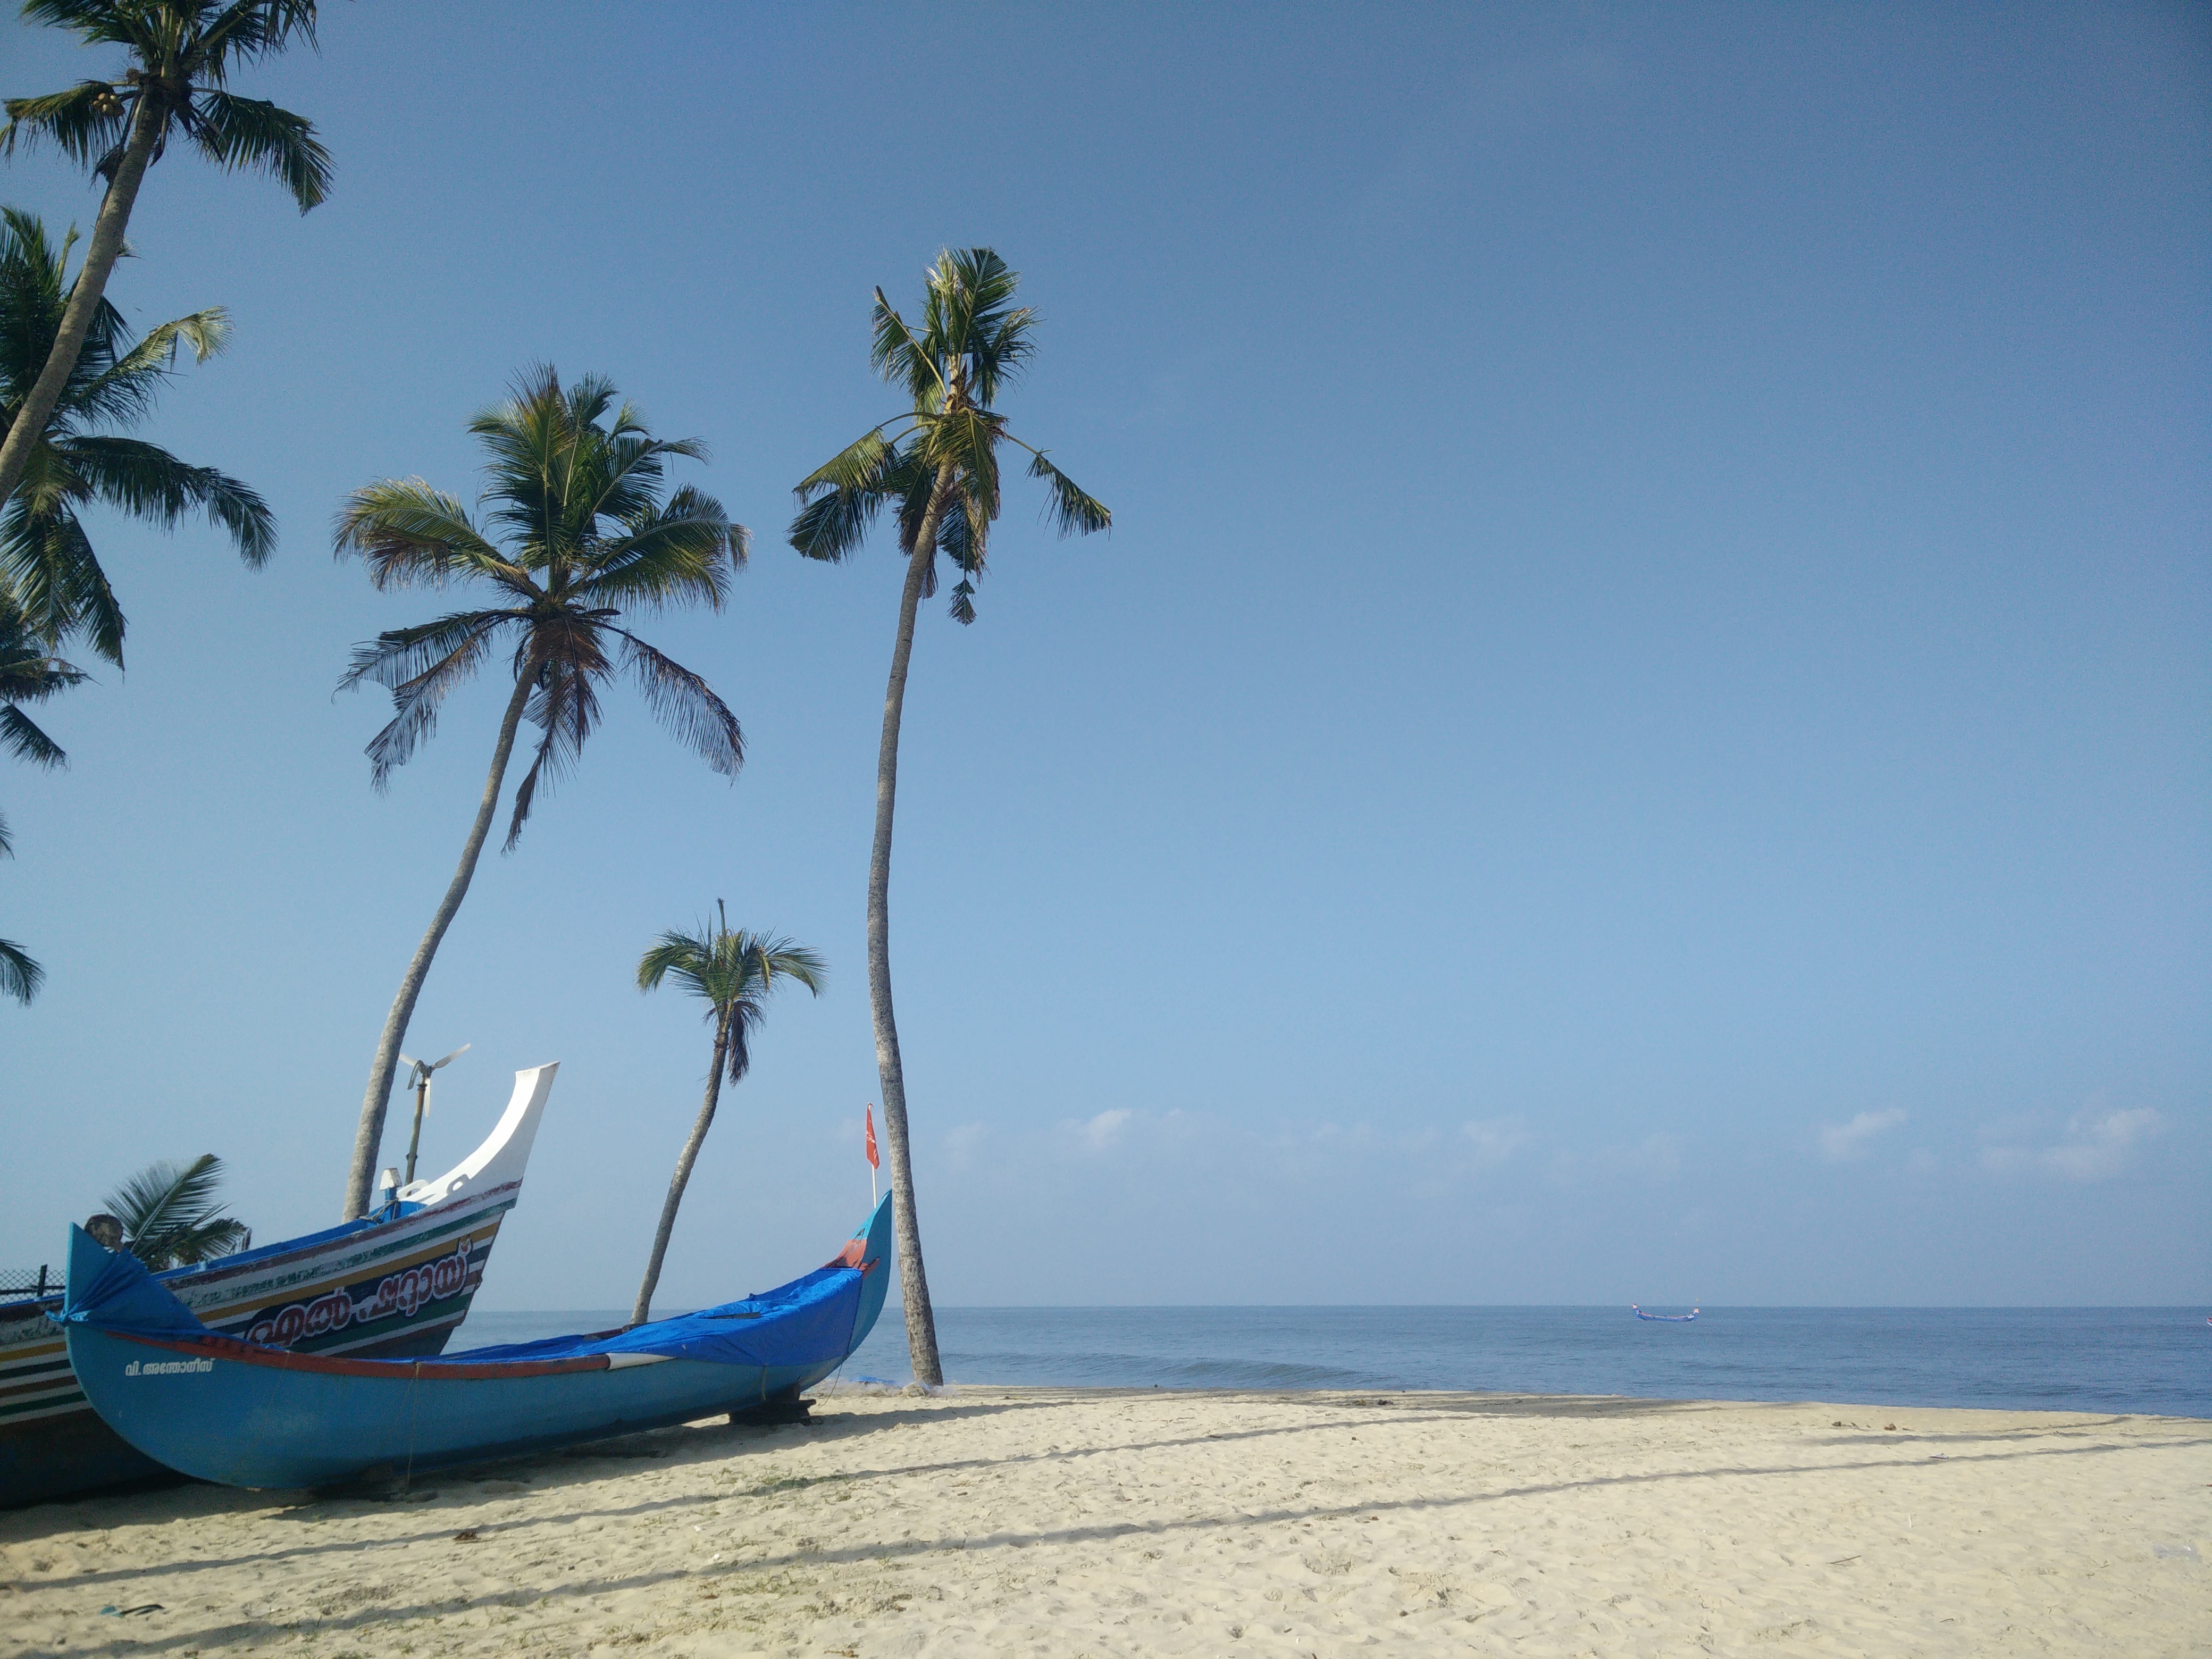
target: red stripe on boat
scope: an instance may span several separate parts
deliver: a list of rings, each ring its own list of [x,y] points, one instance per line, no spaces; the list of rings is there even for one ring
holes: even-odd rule
[[[150,1347],[275,1369],[314,1372],[325,1375],[446,1381],[471,1381],[551,1375],[610,1368],[608,1356],[600,1354],[553,1360],[470,1363],[463,1360],[364,1360],[293,1352],[247,1343],[216,1334],[204,1339],[167,1340],[113,1331],[111,1335]]]

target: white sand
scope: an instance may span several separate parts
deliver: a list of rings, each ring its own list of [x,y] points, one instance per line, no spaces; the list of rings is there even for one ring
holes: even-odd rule
[[[1370,1646],[1408,1654],[2202,1655],[2212,1651],[2212,1422],[2154,1418],[1412,1395],[1388,1397],[967,1389],[942,1398],[831,1396],[811,1426],[767,1430],[696,1425],[422,1484],[390,1502],[192,1487],[0,1515],[0,1653],[904,1655],[1339,1655]]]

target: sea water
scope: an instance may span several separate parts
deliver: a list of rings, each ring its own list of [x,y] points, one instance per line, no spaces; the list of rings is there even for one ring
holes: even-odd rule
[[[1042,1309],[939,1308],[936,1316],[944,1372],[951,1382],[1179,1389],[1400,1390],[1434,1389],[2167,1414],[2212,1417],[2212,1328],[2203,1309],[1704,1308],[1692,1323],[1638,1321],[1626,1307],[1118,1307]],[[454,1349],[621,1325],[622,1312],[471,1313]],[[895,1294],[876,1330],[841,1373],[902,1383],[912,1377],[900,1310]]]

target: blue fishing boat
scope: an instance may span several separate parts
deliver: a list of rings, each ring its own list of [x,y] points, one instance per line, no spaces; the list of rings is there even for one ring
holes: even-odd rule
[[[207,1481],[250,1487],[297,1487],[387,1479],[788,1401],[839,1367],[873,1328],[889,1279],[891,1206],[887,1194],[859,1233],[825,1266],[771,1291],[629,1329],[474,1350],[448,1358],[367,1359],[292,1352],[210,1332],[129,1254],[112,1252],[72,1227],[63,1319],[70,1361],[94,1410],[122,1437],[157,1462]]]
[[[517,1071],[511,1098],[489,1137],[443,1176],[389,1188],[379,1209],[360,1220],[161,1273],[160,1280],[201,1325],[256,1344],[358,1357],[438,1354],[468,1313],[505,1215],[517,1204],[535,1135],[558,1067],[551,1063]],[[118,1437],[91,1409],[66,1357],[60,1295],[0,1302],[0,1509],[176,1476]]]

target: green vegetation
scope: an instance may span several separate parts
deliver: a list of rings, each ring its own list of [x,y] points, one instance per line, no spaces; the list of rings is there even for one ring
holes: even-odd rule
[[[241,1221],[223,1215],[216,1194],[223,1170],[220,1158],[205,1153],[185,1166],[165,1160],[149,1164],[103,1200],[105,1208],[123,1224],[126,1249],[152,1272],[206,1261],[249,1248],[252,1232]]]
[[[699,440],[657,441],[606,380],[587,376],[566,391],[554,369],[541,367],[523,376],[512,399],[481,412],[469,424],[486,455],[482,526],[458,499],[417,480],[382,480],[354,492],[337,515],[336,553],[360,556],[378,590],[471,582],[490,588],[495,603],[384,633],[356,648],[341,689],[374,681],[391,690],[397,713],[367,747],[378,789],[431,733],[442,700],[507,641],[514,678],[482,796],[455,874],[403,978],[375,1050],[345,1192],[344,1219],[366,1214],[400,1045],[432,958],[468,889],[500,794],[519,726],[526,714],[543,734],[514,800],[506,848],[514,847],[538,792],[576,763],[600,715],[599,690],[619,672],[627,672],[653,714],[719,774],[733,777],[744,760],[740,725],[705,680],[616,623],[626,610],[698,604],[719,611],[749,538],[714,499],[687,484],[663,495],[669,458],[705,459]]]
[[[632,1324],[646,1323],[680,1203],[696,1160],[714,1119],[724,1077],[734,1086],[750,1069],[750,1040],[780,979],[789,979],[819,996],[827,969],[817,953],[791,940],[730,929],[719,900],[716,918],[692,933],[665,932],[640,960],[636,977],[641,992],[650,992],[668,979],[708,1004],[706,1017],[714,1027],[713,1053],[702,1109],[678,1160],[632,1315]]]
[[[118,312],[102,300],[42,430],[29,435],[21,484],[0,514],[0,582],[49,649],[81,635],[97,655],[121,666],[125,619],[79,514],[94,501],[169,529],[189,511],[199,511],[228,536],[249,567],[264,564],[276,543],[275,520],[260,496],[247,485],[214,469],[192,465],[155,445],[118,434],[149,416],[183,345],[202,362],[222,349],[231,330],[224,310],[212,307],[160,325],[136,343]],[[61,331],[70,294],[64,264],[73,237],[56,247],[36,216],[0,209],[0,406],[13,435],[36,380]]]
[[[1029,453],[1028,472],[1047,484],[1048,510],[1063,535],[1109,529],[1109,509],[1079,489],[1038,450],[1010,432],[995,401],[1033,354],[1034,312],[1012,304],[1019,277],[989,248],[943,252],[929,274],[921,331],[911,328],[877,288],[872,364],[885,380],[908,392],[912,409],[874,428],[797,486],[803,506],[790,528],[790,543],[805,556],[836,562],[857,550],[884,504],[894,506],[906,568],[879,747],[877,807],[867,901],[867,963],[907,1330],[916,1381],[935,1387],[943,1378],[918,1236],[902,1062],[892,1006],[888,952],[888,893],[901,718],[919,601],[936,590],[938,555],[946,555],[961,574],[950,598],[950,614],[963,624],[973,621],[975,586],[984,573],[988,529],[1000,514],[999,447],[1008,442]]]
[[[84,672],[50,653],[5,588],[0,585],[0,747],[18,757],[50,769],[66,765],[66,752],[22,710],[21,704],[44,701],[86,679]],[[17,942],[0,938],[0,993],[27,1006],[35,997],[45,976],[43,969]],[[0,857],[12,857],[13,849],[4,816],[0,816]]]
[[[46,432],[94,324],[146,171],[164,153],[172,135],[184,138],[226,170],[251,169],[274,174],[306,212],[326,195],[331,166],[309,122],[267,101],[239,97],[227,89],[231,70],[283,50],[296,38],[314,44],[315,0],[234,0],[220,6],[198,0],[26,0],[26,20],[74,31],[87,45],[123,47],[131,64],[121,81],[86,80],[61,93],[6,100],[9,125],[0,131],[0,155],[12,155],[17,144],[51,142],[107,183],[86,256],[46,359],[0,445],[0,501],[9,498],[27,473],[37,439]]]

